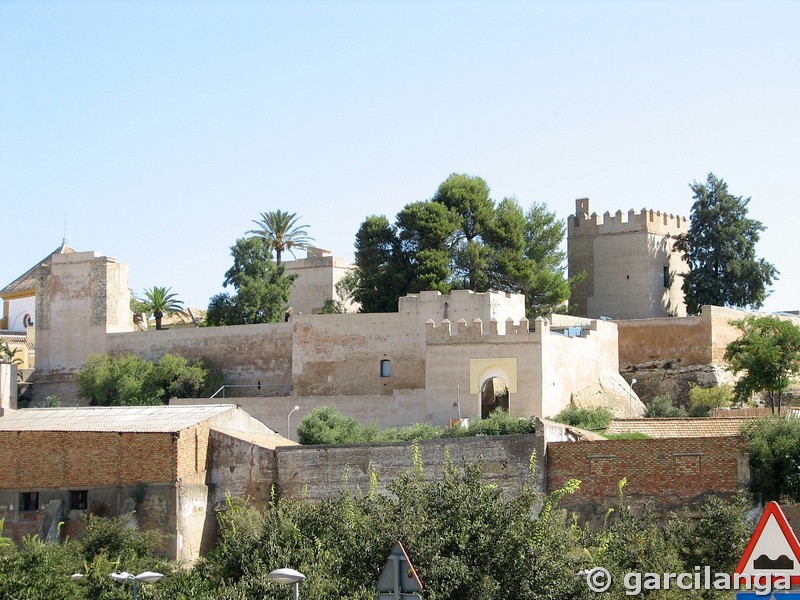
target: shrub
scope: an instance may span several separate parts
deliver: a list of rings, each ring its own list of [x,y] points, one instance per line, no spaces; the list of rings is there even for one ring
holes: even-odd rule
[[[554,417],[555,421],[576,427],[592,431],[600,431],[606,429],[613,416],[612,411],[606,407],[586,408],[581,408],[574,405],[571,405]]]
[[[719,386],[709,387],[691,386],[689,392],[692,416],[707,416],[712,410],[731,405],[734,396],[732,384],[724,384]]]
[[[165,354],[156,364],[129,353],[114,359],[106,354],[95,354],[89,356],[83,368],[75,374],[80,397],[89,398],[92,405],[155,405],[166,403],[170,397],[198,397],[219,386],[219,376],[205,365],[202,359],[191,362],[184,358],[173,354]]]
[[[302,419],[298,427],[298,434],[300,443],[309,445],[320,444],[332,444],[357,443],[371,441],[364,427],[355,419],[342,415],[339,410],[331,406],[324,406],[315,409]]]
[[[795,502],[800,501],[800,420],[780,417],[770,417],[746,422],[742,428],[742,434],[749,443],[750,463],[755,491],[761,495],[763,501],[788,499]]]
[[[667,393],[658,395],[650,402],[646,408],[644,415],[647,418],[673,418],[686,417],[687,415],[685,408],[675,405],[671,395]]]

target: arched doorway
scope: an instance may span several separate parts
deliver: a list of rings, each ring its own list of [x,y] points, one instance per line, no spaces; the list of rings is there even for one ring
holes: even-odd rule
[[[497,376],[487,378],[482,385],[481,390],[481,419],[488,418],[492,411],[499,408],[509,411],[509,390],[505,380]]]

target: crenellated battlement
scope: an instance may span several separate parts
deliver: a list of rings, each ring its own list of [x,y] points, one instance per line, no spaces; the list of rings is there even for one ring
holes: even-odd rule
[[[613,214],[607,211],[602,216],[595,213],[589,214],[589,198],[581,198],[576,200],[576,213],[568,218],[569,237],[592,236],[607,233],[649,232],[665,235],[676,235],[688,232],[689,222],[686,217],[643,208],[638,212],[632,209],[625,213],[620,210]]]
[[[481,318],[474,318],[471,323],[462,318],[454,323],[446,318],[438,324],[432,319],[426,320],[426,340],[428,344],[477,343],[504,343],[517,343],[521,341],[532,341],[536,338],[540,339],[544,333],[549,333],[550,325],[547,320],[540,317],[533,321],[533,328],[528,318],[523,318],[516,322],[510,317],[504,323],[492,318],[486,325]]]

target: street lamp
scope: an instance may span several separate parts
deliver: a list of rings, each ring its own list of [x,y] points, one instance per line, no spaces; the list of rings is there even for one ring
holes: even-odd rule
[[[294,600],[299,600],[299,583],[306,580],[306,576],[303,574],[291,568],[282,568],[268,572],[268,578],[273,581],[279,584],[283,584],[294,585]]]
[[[634,396],[633,387],[637,382],[637,381],[636,377],[631,380],[630,389],[629,410],[629,414],[631,418],[633,416],[632,411],[632,405]]]
[[[287,435],[288,439],[291,439],[291,417],[293,413],[299,410],[299,406],[295,405],[288,415],[287,420]]]
[[[139,583],[154,583],[160,580],[163,576],[163,574],[150,571],[149,571],[136,575],[126,572],[115,572],[110,574],[109,577],[115,581],[121,583],[132,582],[132,596],[133,600],[136,600],[138,596]],[[76,578],[76,574],[71,577]]]

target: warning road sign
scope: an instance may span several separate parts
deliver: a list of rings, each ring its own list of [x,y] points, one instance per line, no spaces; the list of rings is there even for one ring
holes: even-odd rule
[[[789,577],[792,584],[800,584],[800,544],[778,503],[769,501],[756,527],[734,572],[735,574],[754,575],[773,575],[785,577]]]

